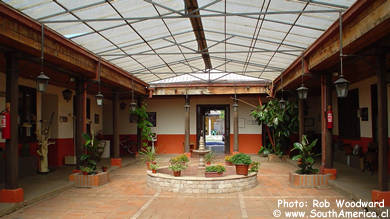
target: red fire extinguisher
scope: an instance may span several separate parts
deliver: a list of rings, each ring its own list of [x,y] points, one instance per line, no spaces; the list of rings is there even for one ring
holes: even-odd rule
[[[328,109],[326,114],[327,122],[327,127],[328,129],[332,129],[333,127],[333,115],[332,110],[330,105],[329,104]]]
[[[1,122],[2,134],[2,138],[5,139],[10,139],[10,113],[6,111],[5,111],[1,113]]]

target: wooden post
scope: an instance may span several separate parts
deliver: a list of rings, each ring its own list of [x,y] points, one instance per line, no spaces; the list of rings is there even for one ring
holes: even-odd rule
[[[321,145],[322,149],[321,164],[321,172],[325,174],[329,174],[333,175],[329,178],[333,180],[336,179],[337,174],[337,170],[333,168],[332,135],[331,129],[327,129],[327,110],[329,106],[331,107],[332,100],[331,99],[331,88],[332,84],[331,79],[331,74],[322,73],[321,76]]]
[[[383,55],[377,57],[377,69],[376,73],[377,79],[378,106],[378,157],[378,180],[379,190],[384,191],[388,191],[388,170],[387,172],[388,166],[388,124],[387,97],[386,74],[386,62],[385,58],[386,58],[385,54],[381,54]]]
[[[6,59],[6,72],[7,76],[6,83],[6,102],[10,104],[10,112],[11,138],[6,140],[5,156],[5,189],[14,189],[18,188],[18,173],[19,169],[18,164],[18,126],[17,122],[18,114],[18,100],[19,95],[18,78],[18,71],[17,67],[18,61],[15,53],[9,53],[5,55]]]
[[[299,122],[299,137],[300,141],[302,141],[302,137],[304,134],[304,108],[303,110],[304,106],[304,100],[299,99],[298,104],[298,108],[299,112],[298,116]]]
[[[234,134],[234,138],[233,153],[238,153],[239,151],[239,145],[238,138],[239,132],[238,115],[238,105],[237,100],[234,100],[233,107],[233,122]]]
[[[75,148],[76,162],[76,168],[80,170],[80,156],[82,155],[84,146],[82,145],[84,144],[83,133],[86,133],[86,103],[87,95],[86,91],[87,86],[86,81],[82,79],[78,79],[76,83],[76,113],[75,111],[76,117],[76,130],[75,134],[76,142]]]
[[[137,150],[139,151],[141,150],[142,142],[142,133],[141,133],[142,131],[140,127],[138,127],[138,122],[137,125]],[[142,97],[139,97],[138,100],[138,107],[141,107],[142,105]]]
[[[190,100],[188,96],[185,100],[185,142],[184,151],[185,153],[189,153],[190,151]]]
[[[333,168],[333,150],[332,133],[332,129],[325,127],[325,148],[326,146],[325,155],[325,168]],[[327,118],[327,110],[331,110],[332,108],[332,91],[331,89],[332,85],[331,78],[331,74],[327,74],[326,77],[326,105],[327,107],[324,114],[325,118]]]
[[[118,125],[119,125],[118,121],[119,117],[119,96],[117,92],[113,92],[113,133],[113,149],[114,153],[113,154],[114,158],[118,158],[120,157],[119,138],[119,129]]]

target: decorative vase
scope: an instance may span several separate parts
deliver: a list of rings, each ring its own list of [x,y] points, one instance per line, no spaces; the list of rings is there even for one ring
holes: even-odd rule
[[[238,164],[234,165],[236,166],[236,174],[239,175],[248,175],[248,171],[249,165]]]
[[[205,177],[222,177],[223,176],[223,172],[220,173],[216,172],[205,172]]]
[[[182,176],[181,175],[181,171],[173,171],[173,175],[176,177]]]

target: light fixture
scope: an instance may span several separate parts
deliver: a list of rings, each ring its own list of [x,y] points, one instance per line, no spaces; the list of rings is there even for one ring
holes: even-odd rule
[[[296,89],[298,94],[299,99],[303,100],[307,99],[308,93],[308,88],[304,86],[303,80],[304,70],[304,54],[302,54],[302,75],[301,77],[302,83],[300,87]]]
[[[190,107],[188,96],[188,93],[186,88],[185,104],[184,106],[185,110],[188,110]]]
[[[72,94],[72,91],[69,89],[65,89],[64,91],[63,89],[62,95],[63,93],[63,98],[68,102],[71,100],[73,92]]]
[[[343,71],[343,50],[342,31],[342,14],[340,11],[339,16],[339,26],[340,40],[339,38],[340,44],[340,49],[339,47],[340,55],[340,75],[338,79],[334,82],[334,84],[336,88],[337,97],[340,98],[344,98],[348,96],[348,94],[349,86],[350,82],[344,78]]]
[[[43,68],[44,66],[44,26],[42,23],[41,28],[41,70],[40,75],[36,78],[37,86],[37,90],[40,92],[45,92],[48,84],[48,82],[50,78],[44,74]]]
[[[98,106],[102,106],[103,104],[104,97],[100,90],[101,76],[101,62],[99,57],[98,70],[98,94],[94,97],[96,97],[96,102]]]
[[[132,88],[131,93],[132,91],[131,96],[132,94],[132,99],[130,104],[130,108],[131,112],[134,112],[135,111],[137,107],[137,103],[135,102],[134,93],[134,83],[132,79]]]

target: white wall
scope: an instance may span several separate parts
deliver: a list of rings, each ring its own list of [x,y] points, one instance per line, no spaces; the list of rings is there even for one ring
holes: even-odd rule
[[[126,105],[125,109],[119,109],[119,134],[122,135],[136,134],[137,132],[137,127],[136,122],[130,122],[129,105],[131,101],[129,100],[120,100],[120,103],[125,103]],[[108,99],[104,99],[103,110],[103,116],[104,124],[102,128],[103,130],[103,134],[108,135],[112,135],[113,133],[113,125],[112,120],[113,122],[112,111],[113,107],[112,105],[112,101]]]

